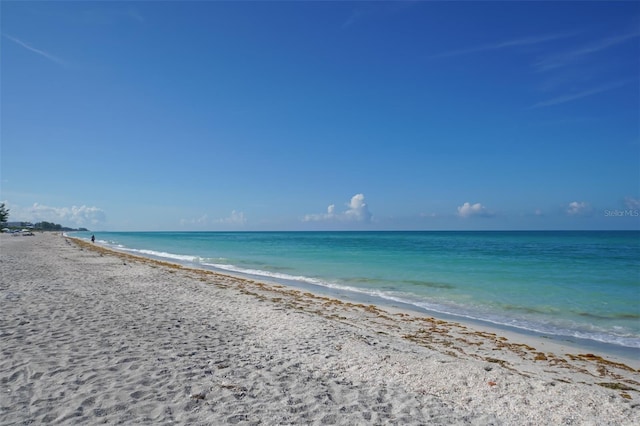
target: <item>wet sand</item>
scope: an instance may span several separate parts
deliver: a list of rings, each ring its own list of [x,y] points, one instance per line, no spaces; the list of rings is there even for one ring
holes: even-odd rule
[[[132,424],[413,424],[567,424],[640,425],[640,362],[605,358],[558,344],[397,310],[350,303],[291,289],[127,255],[49,232],[31,237],[0,236],[0,424],[46,423],[67,424],[127,423]]]

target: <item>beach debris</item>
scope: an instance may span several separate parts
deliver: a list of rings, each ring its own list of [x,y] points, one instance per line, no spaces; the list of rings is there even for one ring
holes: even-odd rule
[[[536,361],[547,361],[548,359],[546,355],[542,352],[538,352],[534,355],[536,355],[534,359]]]
[[[495,358],[490,357],[486,357],[485,360],[490,363],[496,363],[503,366],[508,363],[507,361]]]
[[[603,387],[615,390],[630,391],[636,391],[638,390],[634,388],[629,386],[622,383],[608,382],[602,382],[597,384]]]
[[[191,394],[188,396],[192,399],[200,400],[204,400],[206,397],[206,393],[203,391],[200,392]]]
[[[566,355],[572,360],[592,361],[599,364],[624,370],[632,372],[640,372],[622,363],[610,361],[600,356],[589,353],[585,354],[580,354],[576,355],[568,354]]]
[[[488,385],[491,386],[496,386],[497,384],[496,382],[492,381],[488,381]]]

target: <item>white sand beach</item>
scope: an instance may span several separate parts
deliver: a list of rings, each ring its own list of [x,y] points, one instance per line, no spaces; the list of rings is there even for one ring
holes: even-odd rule
[[[131,256],[45,232],[31,237],[0,236],[0,424],[177,424],[200,425],[236,424],[267,425],[295,424],[496,425],[640,425],[640,361],[605,358],[548,341],[511,335],[410,313],[348,303],[290,289]]]

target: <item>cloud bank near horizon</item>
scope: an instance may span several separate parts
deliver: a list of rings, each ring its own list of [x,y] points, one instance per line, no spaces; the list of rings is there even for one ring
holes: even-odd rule
[[[308,214],[303,217],[303,222],[349,222],[370,223],[372,219],[372,215],[365,200],[364,194],[360,193],[359,194],[355,194],[347,205],[347,209],[341,212],[336,212],[335,204],[329,205],[326,213],[316,214]]]
[[[206,214],[194,219],[181,219],[179,223],[182,226],[187,226],[194,225],[200,227],[219,224],[226,225],[239,225],[241,226],[247,224],[247,219],[243,211],[232,210],[229,216],[220,218],[211,218]]]
[[[77,227],[97,226],[106,223],[106,215],[104,211],[98,207],[82,205],[78,206],[74,205],[70,207],[57,207],[40,204],[36,202],[32,206],[24,208],[18,205],[11,205],[7,203],[10,213],[10,221],[20,221],[37,223],[45,221],[60,224],[64,226]]]

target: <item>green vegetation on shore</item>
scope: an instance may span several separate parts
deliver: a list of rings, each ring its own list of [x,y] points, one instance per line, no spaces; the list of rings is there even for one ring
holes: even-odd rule
[[[59,224],[43,221],[44,222],[39,222],[34,225],[33,229],[37,230],[48,231],[90,231],[85,228],[75,228],[65,227]]]
[[[7,232],[20,230],[27,229],[33,231],[55,231],[59,232],[76,231],[83,231],[87,232],[90,231],[86,228],[72,228],[63,226],[59,224],[44,221],[34,224],[27,222],[6,222],[2,223],[2,229]]]
[[[4,225],[6,223],[9,216],[9,208],[8,210],[5,206],[5,203],[0,203],[0,225]]]

